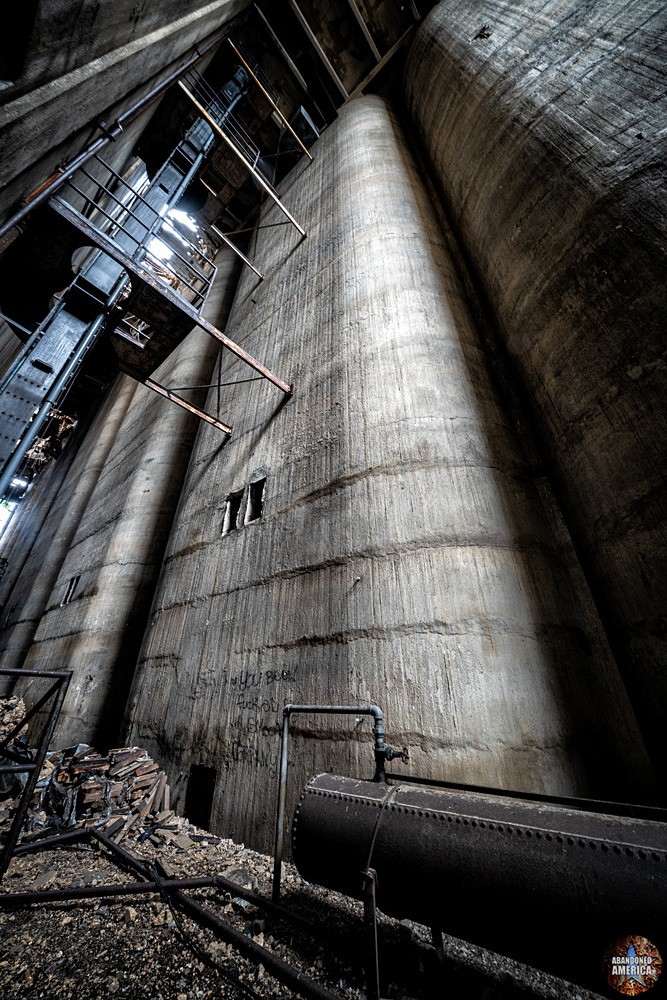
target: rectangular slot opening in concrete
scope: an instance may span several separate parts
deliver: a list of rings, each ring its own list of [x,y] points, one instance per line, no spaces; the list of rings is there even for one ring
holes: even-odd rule
[[[248,498],[245,519],[245,523],[248,524],[261,518],[263,509],[264,490],[266,482],[266,478],[261,478],[250,483],[248,491]]]
[[[240,490],[229,494],[225,502],[225,510],[222,534],[225,535],[238,528],[238,522],[244,491]]]
[[[215,768],[202,765],[191,765],[186,791],[185,814],[190,822],[199,827],[208,830],[210,825],[217,772]]]
[[[71,578],[69,582],[62,602],[60,607],[64,606],[72,601],[75,595],[80,578],[80,574]]]

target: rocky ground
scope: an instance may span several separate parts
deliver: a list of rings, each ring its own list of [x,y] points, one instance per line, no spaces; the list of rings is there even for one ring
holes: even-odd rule
[[[207,998],[288,998],[297,995],[268,972],[155,893],[8,906],[5,893],[129,883],[137,877],[120,868],[107,848],[92,841],[15,856],[0,886],[0,996],[39,1000],[103,1000],[115,996],[138,1000],[197,1000]],[[272,859],[197,828],[168,808],[168,789],[157,766],[138,748],[120,748],[104,758],[87,747],[54,753],[43,770],[23,834],[24,838],[41,837],[73,828],[98,827],[133,855],[173,879],[222,874],[237,887],[190,890],[190,896],[339,998],[365,998],[363,907],[358,901],[304,882],[289,864],[283,869],[283,905],[318,925],[319,932],[296,929],[291,923],[271,917],[241,896],[248,889],[271,898]],[[483,1000],[537,997],[546,1000],[595,1000],[596,995],[447,936],[436,952],[428,928],[379,915],[382,996],[396,1000],[455,997]],[[5,788],[0,805],[0,845],[17,800]],[[20,717],[21,705],[6,706],[5,722]]]
[[[0,996],[68,1000],[101,1000],[111,995],[135,1000],[197,1000],[211,997],[294,997],[294,993],[188,917],[178,913],[159,897],[145,895],[51,903],[0,911]],[[594,995],[454,939],[445,938],[443,956],[437,957],[426,928],[382,917],[381,922],[383,996],[399,999],[454,996],[494,1000],[533,996],[559,1000],[592,1000]],[[364,998],[363,972],[356,952],[363,934],[362,909],[358,902],[304,883],[289,866],[285,866],[283,903],[327,927],[324,939],[293,930],[287,923],[267,918],[257,908],[231,893],[208,889],[191,893],[222,917],[341,998]],[[158,859],[178,878],[217,873],[270,897],[271,860],[229,840],[216,841],[190,827],[191,848],[184,850],[173,845],[125,844],[135,854],[150,861]],[[129,881],[103,849],[82,846],[35,853],[15,858],[0,888],[6,892]]]

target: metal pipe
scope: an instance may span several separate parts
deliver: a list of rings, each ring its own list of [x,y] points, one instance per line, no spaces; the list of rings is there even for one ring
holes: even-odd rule
[[[23,199],[24,206],[0,227],[0,240],[13,228],[18,225],[37,207],[49,199],[77,170],[110,142],[115,140],[113,133],[108,133],[90,144],[63,168],[55,172],[35,190]],[[116,120],[115,124],[120,132],[161,96],[186,72],[198,63],[227,36],[227,29],[223,29],[215,34],[209,42],[197,49],[195,54],[146,95],[137,101]]]
[[[246,158],[234,142],[215,121],[185,85],[179,79],[178,84],[197,108],[201,114],[221,137],[252,174],[261,186],[305,239],[306,232],[293,217],[261,174]]]
[[[371,866],[377,873],[377,906],[391,916],[409,919],[539,967],[596,990],[600,988],[599,969],[605,950],[623,933],[639,933],[654,942],[662,940],[667,922],[667,823],[574,810],[546,802],[528,802],[505,796],[398,785],[386,786],[323,773],[312,779],[301,794],[292,827],[292,852],[298,872],[310,882],[363,899],[362,873]]]
[[[308,714],[372,715],[374,719],[374,731],[376,771],[374,780],[378,781],[382,779],[386,749],[384,739],[385,733],[382,710],[376,705],[354,706],[335,706],[297,705],[287,704],[283,710],[278,798],[275,839],[272,896],[273,902],[278,902],[280,895],[280,889],[282,862],[284,851],[284,819],[285,815],[288,762],[289,720],[294,713]]]
[[[276,101],[268,92],[230,37],[228,35],[227,40],[238,57],[276,111],[285,125],[289,130],[297,141],[300,146],[312,162],[314,158],[302,141],[294,129],[285,117]]]
[[[261,280],[264,280],[264,275],[257,268],[229,238],[214,224],[211,224],[211,229],[242,259]],[[212,189],[202,181],[205,187],[212,192]]]
[[[217,936],[230,943],[253,962],[263,965],[265,969],[300,995],[311,1000],[336,1000],[333,994],[321,987],[263,947],[259,945],[251,938],[237,930],[217,915],[178,889],[174,890],[168,889],[168,882],[156,877],[154,880],[160,888],[164,888],[177,905],[201,924],[212,930]],[[116,844],[99,831],[91,828],[91,835],[106,847],[124,864],[136,873],[150,879],[151,875],[149,867]]]
[[[216,935],[229,943],[253,962],[263,965],[266,970],[281,982],[293,989],[296,994],[309,1000],[337,1000],[334,994],[322,987],[257,943],[250,937],[237,930],[212,911],[177,889],[169,894],[178,906],[204,926],[213,931]]]
[[[227,425],[189,402],[182,397],[148,377],[142,383],[153,391],[212,425],[227,435],[232,435],[233,426]]]
[[[0,893],[0,908],[64,901],[78,899],[101,898],[155,892],[160,892],[163,886],[168,891],[177,888],[182,890],[214,887],[216,883],[216,876],[166,880],[159,885],[154,881],[101,885],[38,891],[30,891],[11,893]]]
[[[88,839],[90,835],[89,829],[77,829],[68,831],[49,837],[45,837],[18,845],[13,852],[15,856],[31,853],[37,850],[48,849],[58,846],[75,842],[84,839]]]

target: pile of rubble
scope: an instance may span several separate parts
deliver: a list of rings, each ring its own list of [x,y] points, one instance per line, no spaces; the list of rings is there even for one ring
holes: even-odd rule
[[[25,714],[26,710],[25,705],[21,697],[17,696],[0,697],[0,741],[4,739],[14,727],[18,724]]]
[[[32,835],[47,831],[54,833],[92,827],[101,829],[118,844],[130,833],[141,842],[149,839],[156,847],[171,843],[185,851],[192,845],[188,822],[170,809],[170,790],[166,774],[144,749],[136,747],[118,747],[103,755],[86,744],[50,752],[46,756],[26,817],[25,833]],[[0,740],[9,733],[26,712],[20,697],[3,698],[0,707]],[[12,786],[0,791],[0,823],[8,819],[27,776],[15,774]],[[29,760],[35,756],[19,735],[10,745],[10,749]]]
[[[48,754],[34,793],[26,824],[27,830],[32,833],[52,828],[67,830],[79,828],[98,827],[119,844],[130,831],[141,841],[150,838],[156,846],[168,842],[185,849],[192,843],[182,829],[188,824],[170,808],[170,790],[165,773],[144,749],[133,747],[114,748],[102,756],[86,743],[74,747]]]

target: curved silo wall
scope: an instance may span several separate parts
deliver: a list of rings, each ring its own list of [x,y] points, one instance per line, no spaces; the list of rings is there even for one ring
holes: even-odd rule
[[[74,671],[55,736],[58,745],[88,742],[102,748],[118,740],[125,705],[171,524],[177,506],[198,418],[123,376],[117,393],[132,395],[119,424],[104,423],[91,434],[93,457],[112,435],[82,506],[77,497],[86,480],[73,474],[58,498],[68,516],[68,495],[79,515],[60,559],[60,563],[25,659],[25,666],[35,669],[69,669]],[[156,379],[169,387],[201,386],[210,383],[219,350],[216,340],[196,329],[157,370]],[[218,270],[204,311],[208,319],[224,324],[238,273],[235,256],[226,250],[218,262]],[[32,584],[43,602],[39,580]]]
[[[585,567],[647,744],[664,768],[663,724],[667,697],[665,666],[666,547],[665,530],[667,397],[664,330],[667,313],[667,203],[665,199],[665,123],[667,119],[664,48],[667,8],[663,2],[589,2],[553,0],[517,4],[496,0],[455,0],[436,6],[419,29],[408,59],[405,78],[406,101],[454,224],[493,311],[502,342],[516,372],[572,535]]]
[[[214,789],[212,827],[266,849],[271,843],[281,707],[289,703],[378,703],[385,711],[390,742],[409,746],[415,772],[476,783],[563,793],[607,794],[623,775],[646,779],[646,759],[615,663],[586,628],[586,597],[572,581],[562,540],[553,530],[491,376],[485,351],[470,314],[451,253],[396,119],[380,98],[352,101],[317,143],[315,164],[299,166],[281,189],[287,205],[309,232],[304,241],[287,225],[260,229],[252,252],[266,279],[245,272],[234,302],[227,333],[296,388],[288,402],[265,381],[228,386],[223,397],[234,434],[225,446],[210,427],[200,427],[129,703],[127,739],[148,746],[168,767],[177,796],[205,772]],[[301,718],[294,725],[292,787],[314,772],[372,774],[370,724]],[[244,523],[251,486],[265,478],[262,516]],[[225,380],[231,382],[252,374],[228,357]],[[267,210],[263,224],[283,221],[276,207]],[[236,526],[229,525],[229,505],[239,505]]]

